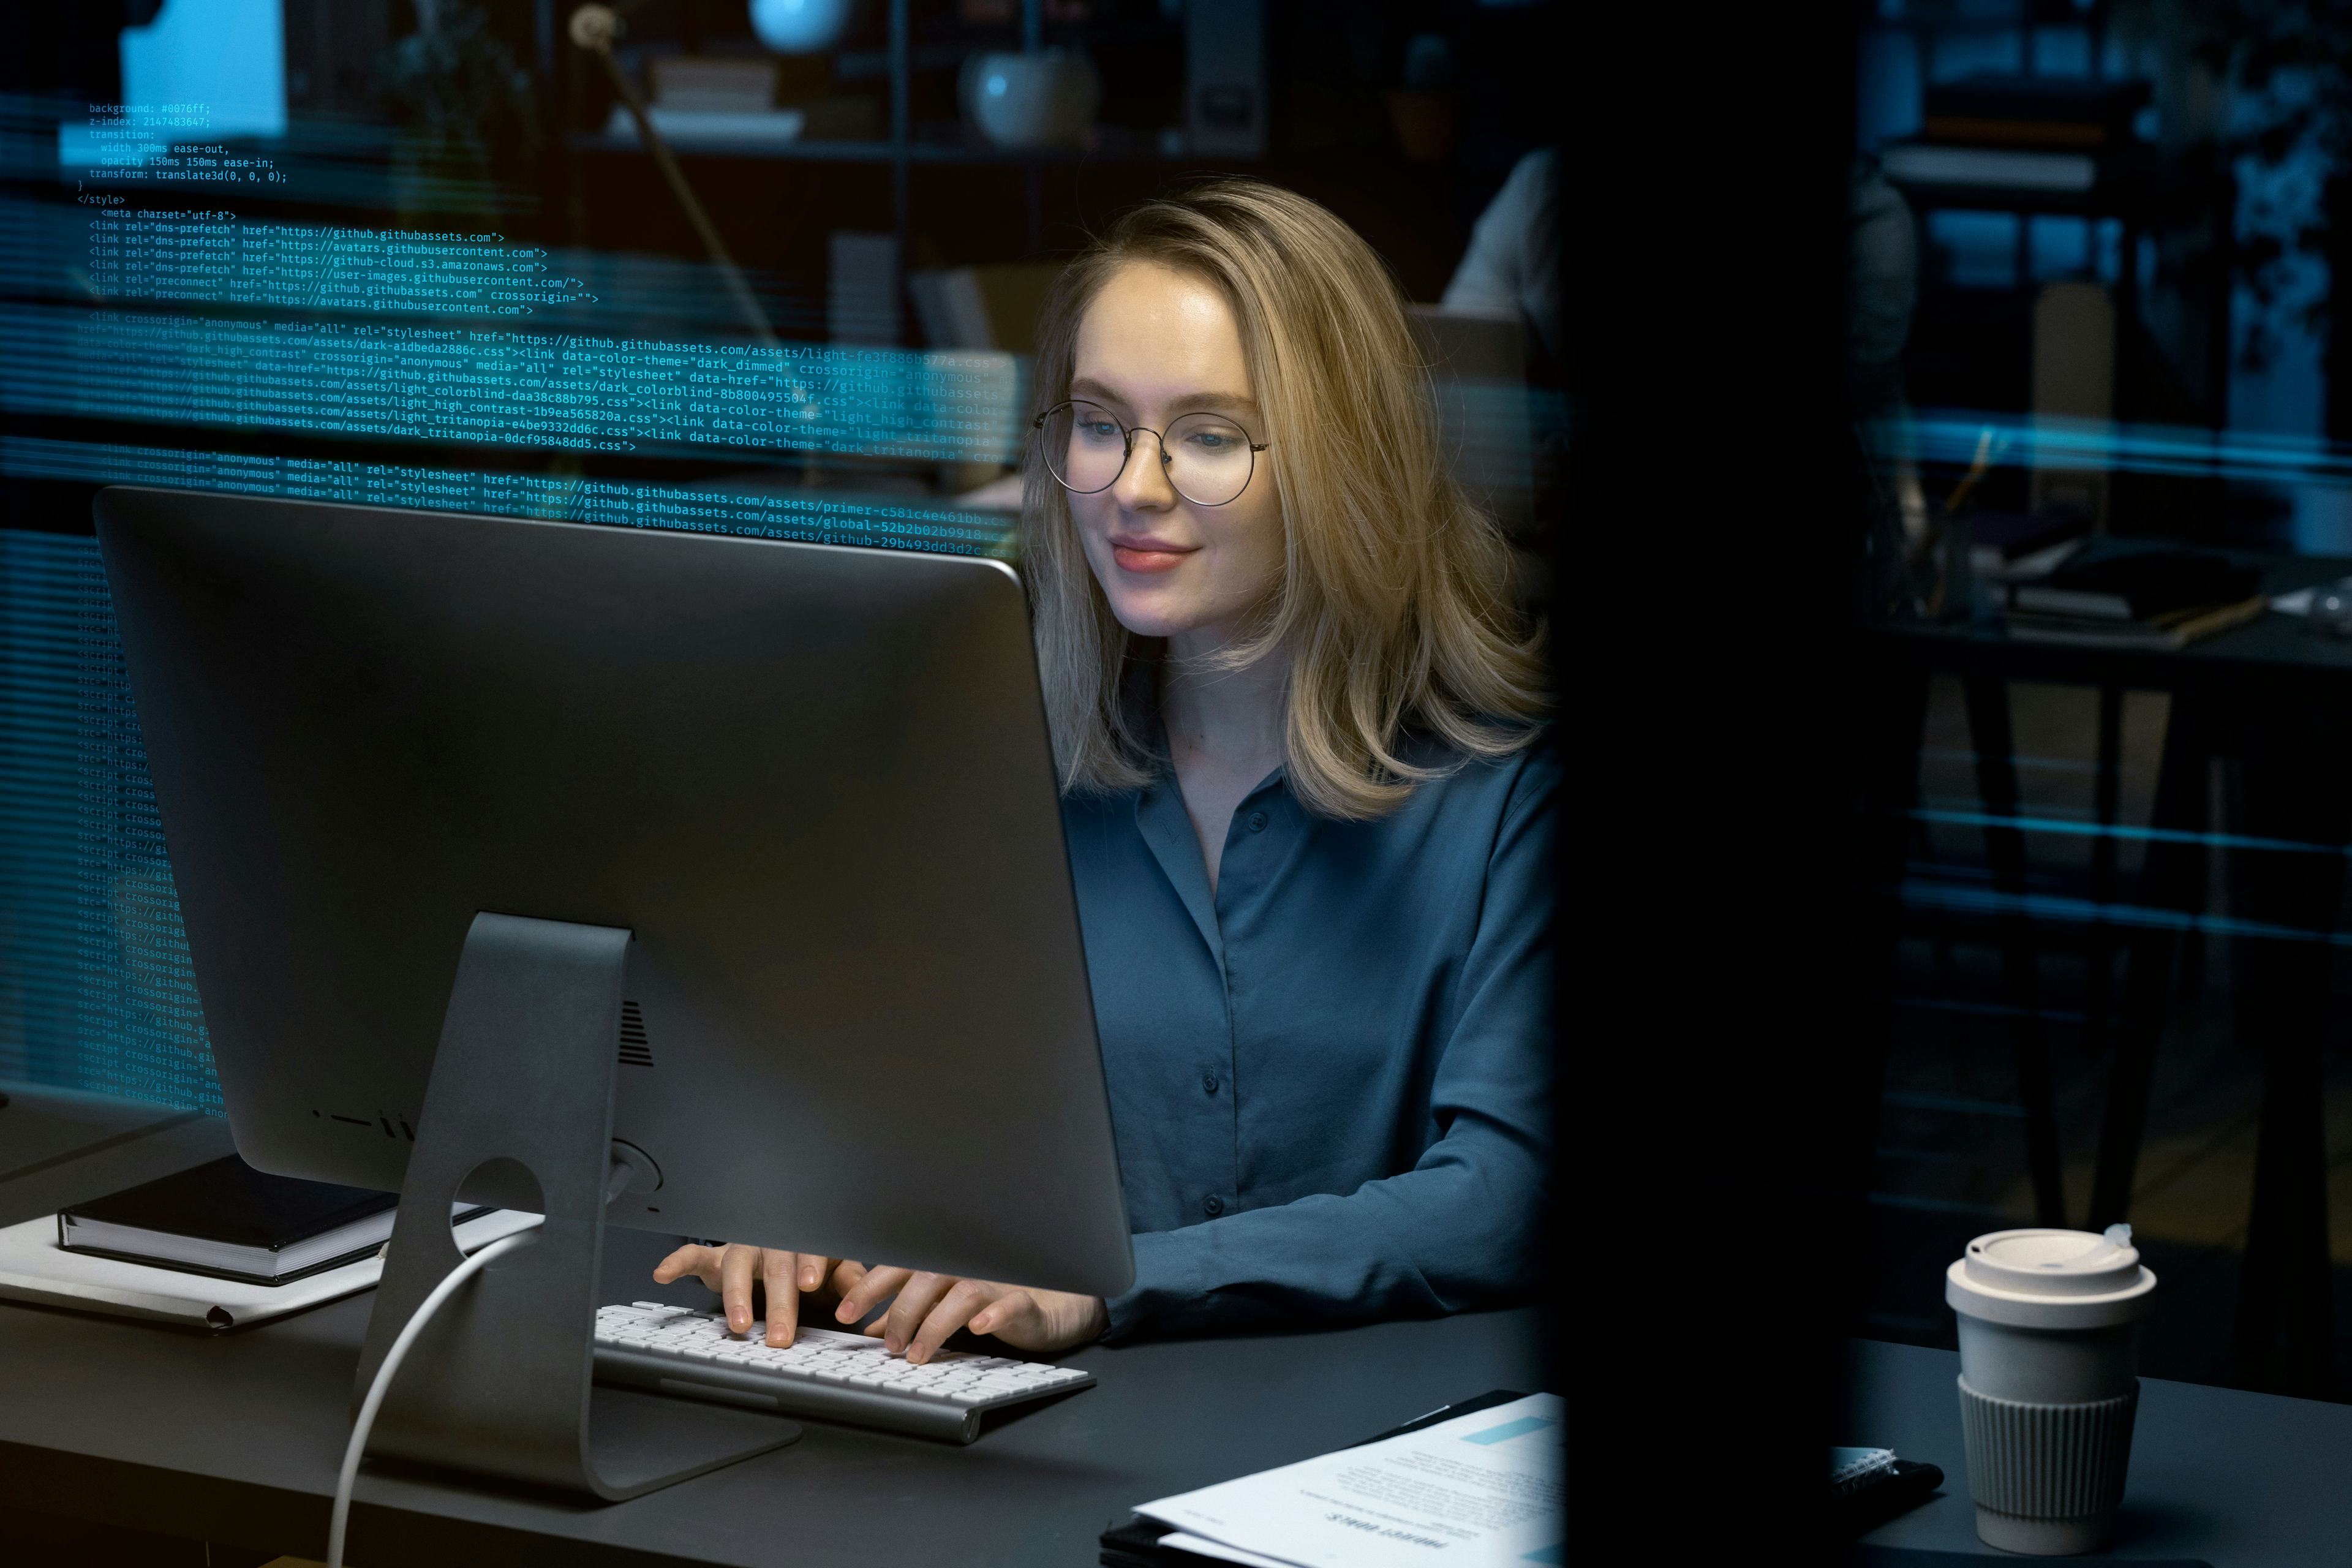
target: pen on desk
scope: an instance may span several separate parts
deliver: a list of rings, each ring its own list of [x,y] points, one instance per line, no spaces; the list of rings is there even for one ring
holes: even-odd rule
[[[1990,426],[1983,427],[1969,468],[1945,502],[1943,511],[1946,517],[1953,516],[1990,469],[1992,457],[1997,449],[1995,429]]]
[[[1523,1392],[1507,1390],[1494,1390],[1477,1396],[1441,1406],[1351,1446],[1360,1447],[1398,1436],[1462,1415],[1468,1415],[1528,1397]]]
[[[1969,468],[1945,500],[1941,517],[1948,522],[1958,514],[1958,510],[1990,468],[1993,456],[2007,441],[1997,438],[1993,426],[1983,426]],[[1927,597],[1926,610],[1930,618],[1941,616],[1948,590],[1951,584],[1954,568],[1946,570]],[[1954,547],[1965,553],[1965,545],[1949,545],[1945,529],[1937,528],[1930,537],[1930,548],[1939,552]]]

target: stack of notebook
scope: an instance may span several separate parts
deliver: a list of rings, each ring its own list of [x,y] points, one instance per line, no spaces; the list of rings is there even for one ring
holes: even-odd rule
[[[2017,639],[2113,647],[2177,648],[2252,620],[2267,608],[2256,572],[2213,553],[2170,547],[2111,543],[2088,547],[2040,580],[2017,584],[2009,590],[2008,634]]]
[[[273,1286],[308,1278],[372,1256],[391,1237],[396,1216],[398,1195],[260,1173],[233,1155],[64,1210],[57,1217],[58,1246],[62,1249],[220,1279]],[[453,1224],[461,1224],[489,1212],[468,1205],[453,1211]]]

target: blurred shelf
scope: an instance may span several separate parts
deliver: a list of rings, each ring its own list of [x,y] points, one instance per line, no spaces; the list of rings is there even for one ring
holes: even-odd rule
[[[1021,24],[1016,20],[996,24],[953,25],[945,28],[919,24],[908,53],[910,69],[920,71],[958,70],[970,54],[985,51],[1021,51]],[[1181,47],[1184,24],[1179,19],[1127,20],[1116,23],[1050,21],[1045,24],[1043,47],[1082,50],[1163,44]],[[833,56],[835,79],[842,81],[886,79],[891,72],[887,48],[841,49]]]
[[[1198,157],[1185,150],[1164,151],[1156,132],[1114,127],[1106,145],[1090,148],[1022,151],[988,147],[951,122],[936,128],[914,122],[915,76],[961,68],[975,50],[1076,45],[1081,48],[1164,48],[1181,56],[1187,24],[1167,14],[1103,22],[1048,23],[1042,0],[1023,0],[1003,23],[946,25],[913,18],[911,0],[888,0],[885,48],[835,51],[835,79],[885,80],[888,89],[880,108],[888,135],[877,139],[785,141],[766,137],[698,139],[666,132],[667,144],[683,159],[877,165],[889,173],[893,233],[903,262],[913,230],[911,175],[914,165],[1008,168],[1025,173],[1028,249],[1042,251],[1045,168],[1086,165],[1169,166]],[[602,153],[650,157],[636,138],[595,132],[566,134],[562,143],[576,182],[580,159]],[[542,5],[536,12],[538,57],[543,62],[570,58],[557,34],[554,10]]]
[[[781,142],[765,141],[683,140],[668,138],[671,152],[679,156],[887,164],[902,160],[910,163],[1023,166],[1092,163],[1161,163],[1184,162],[1192,153],[1168,154],[1145,145],[1097,151],[1083,149],[1011,150],[918,141],[902,145],[887,141],[814,140]],[[644,155],[645,149],[636,139],[576,132],[566,138],[566,146],[576,152]]]

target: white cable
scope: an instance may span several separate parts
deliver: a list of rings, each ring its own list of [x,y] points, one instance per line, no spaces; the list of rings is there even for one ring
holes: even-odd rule
[[[393,1342],[362,1402],[344,1455],[331,1512],[326,1568],[342,1568],[348,1517],[358,1470],[364,1447],[389,1384],[411,1346],[440,1306],[461,1285],[492,1259],[531,1240],[532,1226],[488,1243],[467,1258],[446,1276],[418,1306]]]

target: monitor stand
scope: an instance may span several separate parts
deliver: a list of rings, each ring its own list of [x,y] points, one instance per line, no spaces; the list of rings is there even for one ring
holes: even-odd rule
[[[463,1258],[451,1235],[451,1205],[482,1166],[510,1161],[535,1180],[545,1221],[532,1243],[488,1266],[445,1303],[398,1369],[379,1412],[367,1453],[561,1489],[609,1501],[625,1500],[793,1441],[801,1428],[777,1415],[593,1385],[592,1332],[599,1302],[604,1220],[613,1169],[611,1133],[629,931],[481,912],[475,919],[460,958],[360,1365],[355,1407],[399,1331],[425,1296]],[[505,1168],[501,1185],[529,1185]]]

